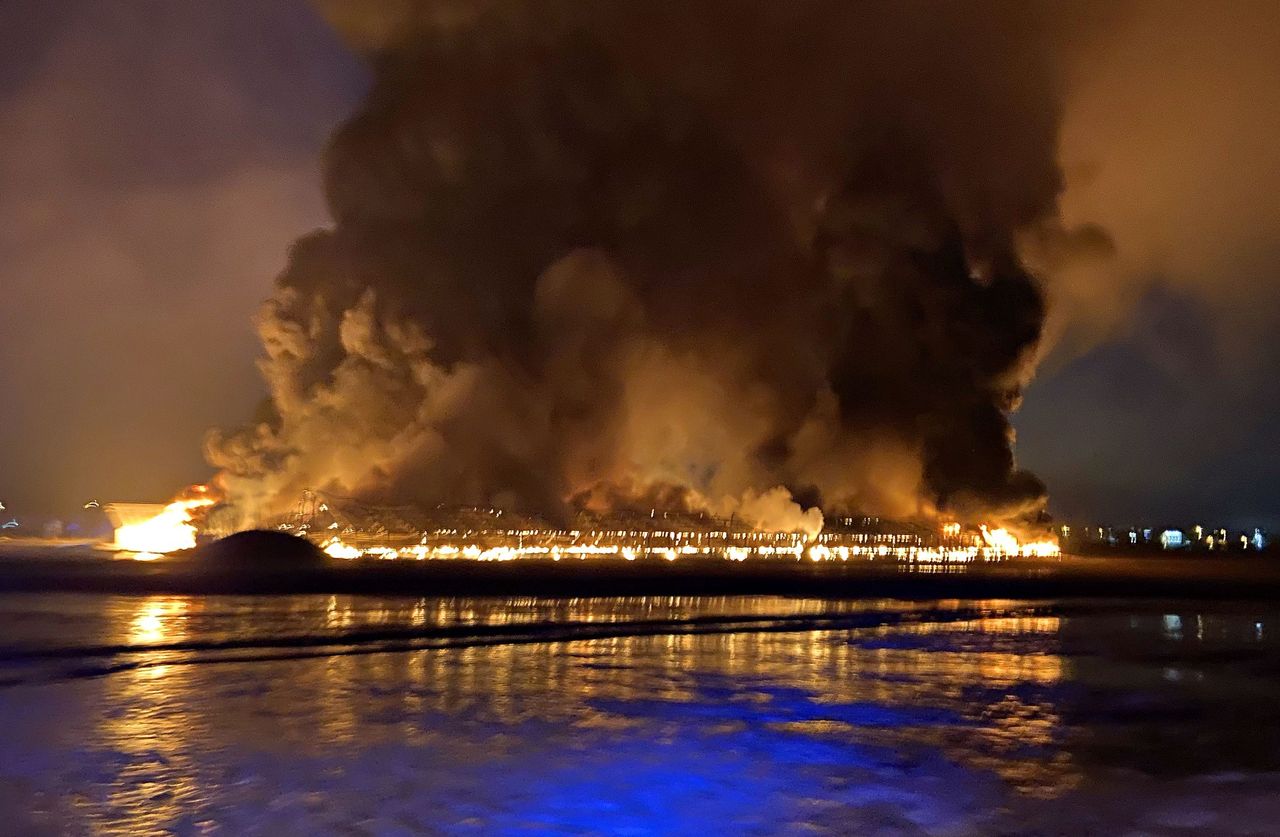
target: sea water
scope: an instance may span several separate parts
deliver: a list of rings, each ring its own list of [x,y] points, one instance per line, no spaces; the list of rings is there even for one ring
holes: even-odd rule
[[[4,833],[363,834],[713,834],[1274,833],[1280,812],[1280,614],[1255,604],[1062,601],[832,601],[776,598],[464,599],[327,596],[222,597],[7,594],[0,597],[0,805]]]

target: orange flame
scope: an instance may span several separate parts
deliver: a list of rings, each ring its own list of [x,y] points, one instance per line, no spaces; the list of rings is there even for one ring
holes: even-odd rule
[[[1055,542],[1047,540],[1042,541],[1022,542],[1004,528],[990,529],[983,524],[980,530],[987,549],[993,555],[1003,557],[1058,557],[1061,553],[1059,545]]]
[[[177,499],[165,506],[159,514],[145,520],[120,526],[114,532],[114,547],[120,550],[136,553],[135,557],[141,560],[151,560],[164,554],[196,547],[197,521],[200,514],[218,502],[206,486],[198,485],[185,490]]]

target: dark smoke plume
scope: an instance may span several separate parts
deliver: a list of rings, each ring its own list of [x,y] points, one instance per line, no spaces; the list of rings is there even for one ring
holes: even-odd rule
[[[1042,289],[1018,250],[1024,240],[1062,254],[1099,233],[1063,230],[1057,214],[1061,56],[1083,23],[1036,4],[847,3],[842,0],[718,0],[590,3],[555,0],[329,0],[321,8],[376,71],[365,105],[333,137],[324,173],[334,226],[300,240],[260,321],[271,400],[253,426],[211,436],[207,449],[238,509],[250,519],[281,512],[307,487],[400,502],[490,504],[558,517],[574,507],[679,506],[734,514],[771,528],[816,530],[822,508],[915,517],[937,514],[1025,519],[1043,509],[1044,486],[1014,463],[1009,419],[1036,359],[1045,311]]]

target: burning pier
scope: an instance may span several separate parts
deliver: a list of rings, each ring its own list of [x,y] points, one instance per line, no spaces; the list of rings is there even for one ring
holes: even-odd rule
[[[394,560],[463,559],[489,561],[609,558],[631,561],[647,559],[674,561],[683,557],[716,558],[733,561],[756,559],[829,561],[878,560],[918,563],[964,563],[1026,557],[1055,557],[1060,553],[1056,543],[1049,541],[1022,542],[1004,529],[968,529],[954,522],[937,529],[866,516],[829,518],[823,531],[812,537],[800,532],[761,531],[737,519],[684,511],[617,512],[606,514],[579,512],[570,523],[556,526],[539,519],[493,508],[437,508],[428,511],[405,506],[379,506],[308,491],[291,514],[276,523],[276,529],[310,539],[333,558]]]

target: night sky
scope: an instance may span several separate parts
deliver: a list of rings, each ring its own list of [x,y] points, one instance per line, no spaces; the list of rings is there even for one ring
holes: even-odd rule
[[[160,500],[210,473],[200,450],[206,429],[244,420],[264,395],[254,362],[261,349],[250,320],[298,236],[328,223],[319,178],[319,158],[332,127],[355,108],[370,79],[363,67],[304,1],[228,0],[217,2],[12,0],[0,6],[0,499],[16,514],[62,513],[90,498]],[[1067,180],[1063,217],[1100,222],[1115,238],[1115,263],[1049,288],[1051,347],[1016,417],[1019,462],[1048,483],[1053,514],[1080,521],[1261,525],[1280,530],[1280,380],[1280,95],[1280,7],[1265,3],[1133,5],[1082,48],[1068,88],[1059,159]]]

